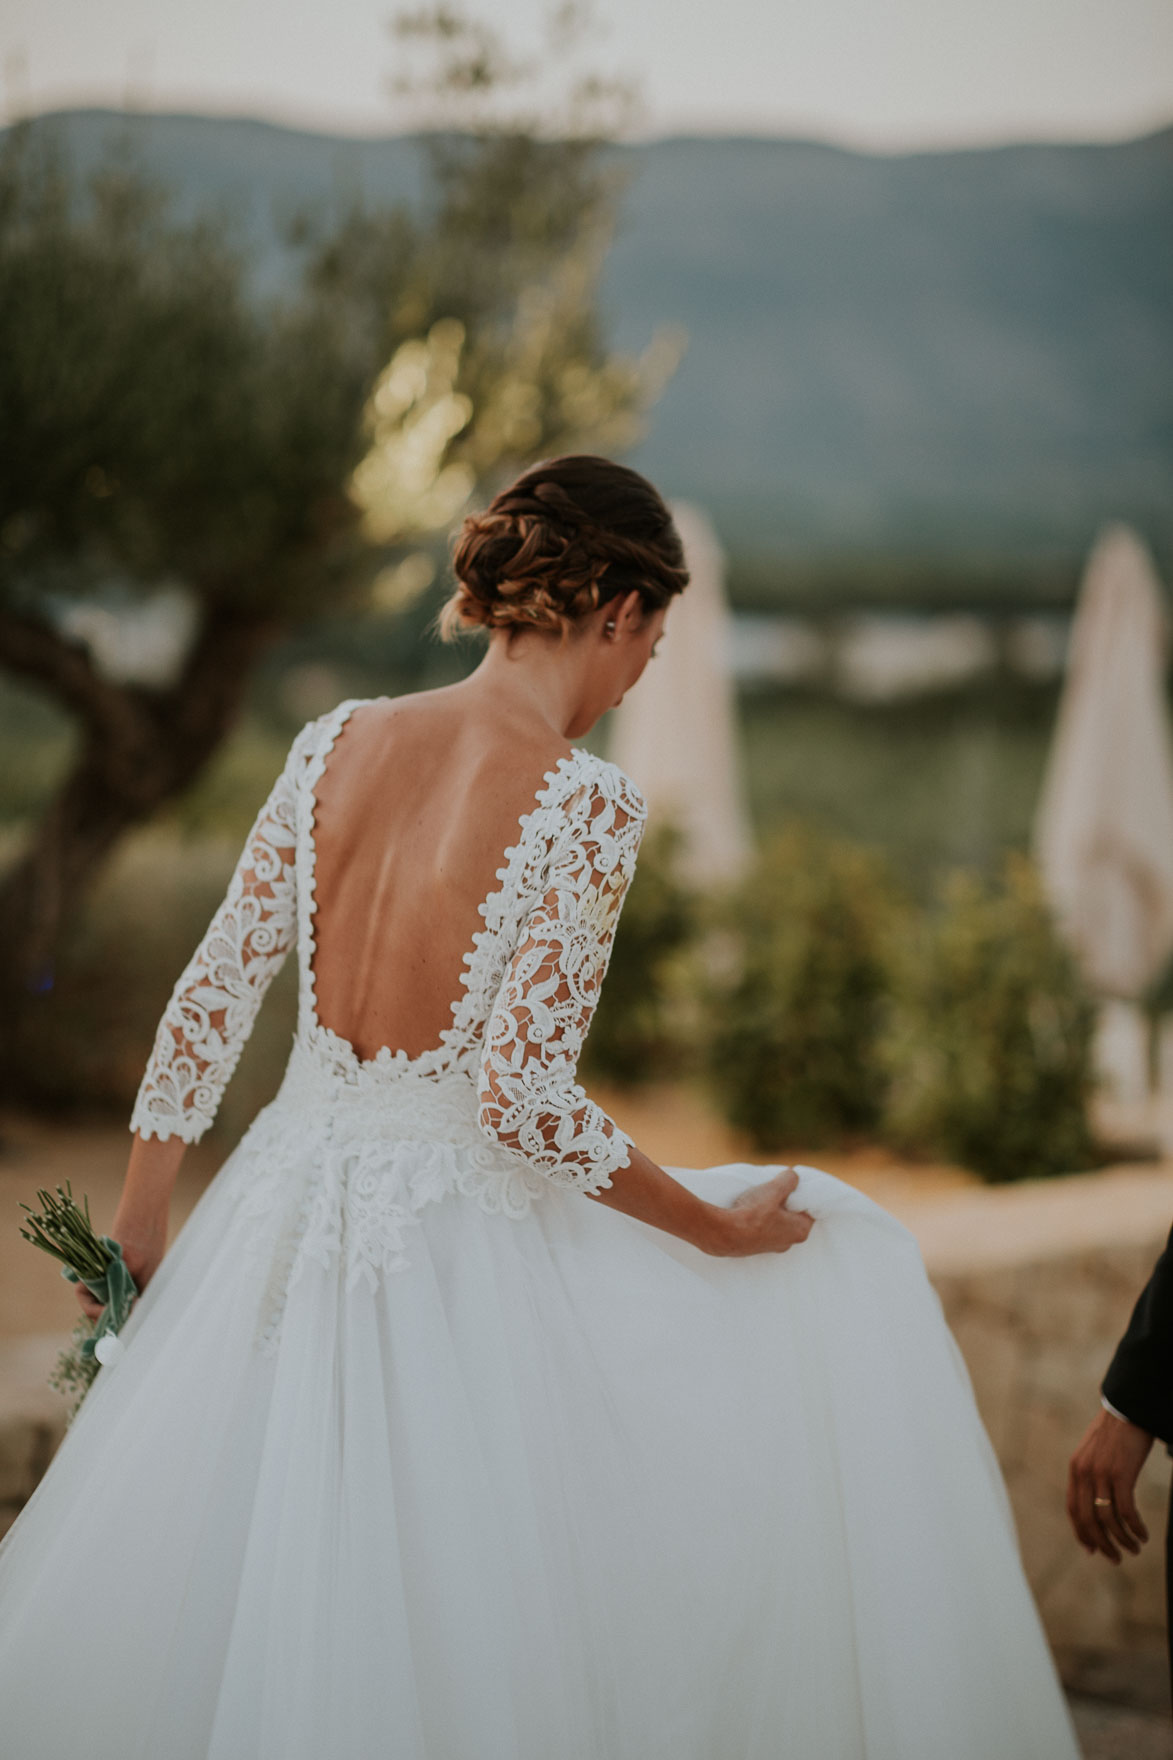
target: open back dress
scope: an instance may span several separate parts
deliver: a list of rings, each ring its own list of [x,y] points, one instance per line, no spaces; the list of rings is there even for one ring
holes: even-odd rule
[[[315,790],[353,701],[304,728],[248,839],[226,897],[167,1006],[133,1115],[134,1129],[193,1142],[209,1127],[269,982],[295,944],[300,962],[299,1020],[284,1082],[204,1192],[122,1330],[125,1354],[100,1372],[41,1484],[0,1547],[0,1749],[7,1760],[714,1760],[1076,1760],[1072,1729],[1022,1568],[1004,1488],[960,1359],[910,1233],[850,1186],[805,1167],[792,1203],[818,1218],[809,1239],[783,1255],[717,1259],[583,1196],[621,1178],[630,1140],[582,1091],[575,1074],[646,816],[638,789],[614,766],[579,748],[547,773],[485,900],[449,1026],[421,1056],[387,1049],[366,1060],[318,1019],[314,998]],[[670,1172],[706,1199],[723,1204],[776,1170],[745,1165]]]

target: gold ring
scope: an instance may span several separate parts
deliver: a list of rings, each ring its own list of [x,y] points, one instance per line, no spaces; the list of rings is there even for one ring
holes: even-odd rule
[[[1112,1498],[1094,1498],[1093,1503],[1094,1507],[1112,1507]]]

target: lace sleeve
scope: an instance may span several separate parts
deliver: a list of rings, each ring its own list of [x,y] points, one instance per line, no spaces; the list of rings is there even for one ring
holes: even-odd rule
[[[269,986],[297,937],[295,869],[298,785],[315,724],[310,724],[294,743],[285,766],[252,827],[225,896],[201,942],[175,986],[158,1028],[154,1045],[136,1100],[129,1127],[147,1137],[197,1142],[211,1124]]]
[[[576,1067],[609,959],[623,900],[632,875],[645,819],[643,800],[617,771],[619,787],[588,783],[568,802],[566,823],[546,873],[543,894],[526,918],[487,1026],[478,1077],[479,1125],[486,1135],[520,1155],[555,1183],[590,1193],[611,1184],[611,1173],[628,1162],[631,1139],[588,1097],[576,1079]]]

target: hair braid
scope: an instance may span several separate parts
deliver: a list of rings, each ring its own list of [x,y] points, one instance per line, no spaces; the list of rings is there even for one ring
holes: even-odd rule
[[[608,600],[634,590],[640,593],[646,615],[684,589],[688,580],[682,546],[666,504],[649,482],[631,469],[591,455],[573,455],[540,463],[495,497],[486,510],[465,519],[454,548],[453,567],[459,585],[440,615],[440,632],[447,638],[462,629],[526,627],[564,633]]]

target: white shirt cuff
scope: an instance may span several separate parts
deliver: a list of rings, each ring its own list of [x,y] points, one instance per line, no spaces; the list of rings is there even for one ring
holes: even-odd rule
[[[1101,1405],[1106,1411],[1116,1418],[1127,1423],[1133,1422],[1122,1413],[1101,1393]]]

